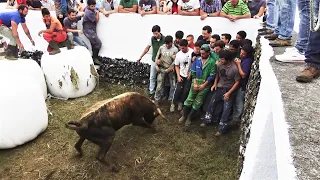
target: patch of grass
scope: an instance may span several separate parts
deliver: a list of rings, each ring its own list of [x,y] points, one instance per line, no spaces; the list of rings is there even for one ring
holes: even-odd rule
[[[239,131],[233,131],[220,138],[213,137],[217,127],[211,127],[204,131],[199,128],[200,121],[195,121],[191,132],[183,132],[183,127],[177,123],[180,114],[178,112],[174,113],[169,113],[169,104],[165,103],[162,106],[162,112],[167,115],[169,121],[165,121],[159,117],[155,122],[157,128],[157,132],[153,133],[148,129],[129,125],[119,130],[113,144],[106,157],[106,159],[109,165],[104,165],[95,160],[95,156],[97,151],[97,146],[87,141],[82,146],[84,153],[82,158],[76,157],[76,151],[73,146],[78,139],[78,135],[73,131],[65,128],[65,123],[69,121],[79,119],[82,113],[93,104],[97,102],[131,90],[122,86],[117,86],[104,83],[100,83],[100,87],[88,96],[72,100],[64,101],[52,99],[47,101],[47,105],[54,116],[49,116],[49,125],[46,131],[33,141],[13,149],[0,151],[0,179],[105,179],[134,180],[162,179],[183,180],[216,180],[232,180],[237,179],[237,162],[239,146]],[[144,92],[140,88],[133,91]]]

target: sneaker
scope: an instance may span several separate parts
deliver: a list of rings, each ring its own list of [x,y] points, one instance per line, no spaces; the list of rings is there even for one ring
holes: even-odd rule
[[[275,34],[270,34],[263,37],[266,39],[271,40],[276,40],[278,36]]]
[[[175,105],[173,104],[171,104],[170,108],[170,112],[174,112],[175,110]]]
[[[183,108],[183,103],[179,103],[178,106],[178,111],[181,111]]]
[[[264,31],[259,31],[258,35],[269,35],[274,33],[274,31],[269,29],[268,29]]]
[[[282,54],[281,55],[277,55],[275,56],[276,60],[283,62],[304,62],[305,57],[303,53],[299,52],[296,48],[291,48],[293,49],[290,49],[286,51]]]
[[[290,39],[286,40],[288,39],[282,39],[276,38],[275,40],[270,42],[269,45],[273,47],[280,47],[291,46],[292,44],[291,45],[291,41]]]
[[[299,82],[306,83],[310,82],[314,79],[319,77],[320,75],[320,70],[315,67],[309,66],[308,66],[296,77],[296,81]]]

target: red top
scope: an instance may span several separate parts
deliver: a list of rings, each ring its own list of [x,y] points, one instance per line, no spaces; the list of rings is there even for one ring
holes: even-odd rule
[[[189,44],[188,47],[194,49],[194,44],[192,43],[193,44]]]
[[[178,13],[178,5],[175,6],[174,4],[172,7],[172,15],[174,12]]]
[[[17,0],[17,5],[19,5],[23,4],[27,5],[26,0]]]

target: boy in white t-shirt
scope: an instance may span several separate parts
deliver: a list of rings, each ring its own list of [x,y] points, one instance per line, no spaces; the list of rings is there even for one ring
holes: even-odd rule
[[[175,110],[175,105],[178,104],[178,111],[182,110],[184,101],[185,101],[188,95],[190,89],[191,83],[190,71],[192,55],[193,51],[191,48],[188,48],[188,42],[186,39],[182,39],[181,41],[180,39],[180,50],[176,55],[175,62],[175,67],[177,78],[177,83],[174,95],[170,108],[170,112],[174,112]]]
[[[178,3],[178,13],[179,15],[192,16],[199,16],[200,14],[200,4],[199,0],[179,0]]]

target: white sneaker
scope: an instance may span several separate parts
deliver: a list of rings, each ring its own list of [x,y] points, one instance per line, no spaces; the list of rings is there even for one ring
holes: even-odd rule
[[[277,55],[275,56],[276,60],[283,62],[297,62],[304,63],[305,58],[304,54],[300,53],[296,48],[287,48],[285,52],[283,54],[279,55]]]
[[[286,52],[290,52],[298,50],[294,47],[288,47],[290,48],[286,48],[285,51]]]
[[[179,103],[178,106],[178,111],[181,111],[183,108],[183,103]]]

